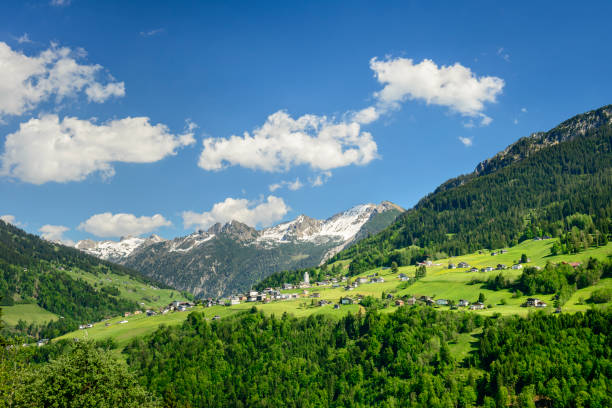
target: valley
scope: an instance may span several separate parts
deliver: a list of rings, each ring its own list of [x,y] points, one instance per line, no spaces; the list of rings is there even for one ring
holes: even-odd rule
[[[280,316],[285,313],[298,317],[322,314],[338,319],[365,309],[358,304],[357,300],[370,296],[376,299],[383,299],[383,295],[392,295],[393,299],[386,302],[379,311],[385,313],[391,313],[398,309],[394,300],[414,296],[428,296],[434,299],[446,299],[458,302],[461,298],[475,304],[480,293],[484,294],[486,303],[493,307],[470,312],[486,316],[499,315],[503,316],[518,315],[524,316],[536,310],[522,306],[530,296],[524,295],[515,298],[511,290],[488,290],[482,283],[472,284],[473,279],[485,280],[500,274],[509,279],[516,280],[523,270],[506,269],[502,271],[480,272],[469,272],[466,268],[448,269],[448,263],[467,262],[472,267],[483,268],[500,264],[515,265],[524,253],[531,259],[524,267],[533,266],[543,267],[548,263],[586,263],[592,257],[606,262],[612,260],[612,243],[602,247],[592,248],[575,255],[550,256],[550,249],[557,240],[550,240],[526,241],[514,247],[506,248],[507,252],[492,257],[490,249],[463,256],[436,260],[428,267],[426,276],[409,285],[399,279],[399,274],[404,274],[413,279],[416,272],[416,266],[399,267],[397,272],[392,272],[390,268],[376,268],[351,277],[352,282],[363,276],[369,282],[368,275],[375,275],[384,279],[383,283],[365,283],[348,292],[344,287],[319,286],[313,285],[306,289],[283,290],[278,288],[281,293],[287,294],[298,293],[300,298],[293,300],[275,300],[268,303],[244,301],[237,305],[215,305],[211,307],[198,306],[192,310],[200,312],[210,321],[215,316],[222,318],[255,308],[268,315]],[[180,324],[185,321],[189,312],[175,312],[170,314],[147,317],[143,315],[129,318],[128,323],[119,325],[120,317],[110,320],[111,327],[104,326],[103,322],[97,323],[93,329],[75,331],[61,336],[57,340],[75,338],[101,340],[113,337],[121,348],[134,338],[154,332],[158,326]],[[562,308],[563,313],[584,312],[592,308],[605,309],[612,306],[612,302],[596,305],[585,302],[595,289],[612,289],[612,277],[600,279],[597,284],[577,290]],[[549,305],[541,310],[545,313],[554,313],[554,295],[536,295]],[[346,297],[356,300],[354,304],[342,305],[337,310],[333,307]],[[436,306],[437,311],[451,310],[450,306]],[[348,271],[348,263],[340,261],[344,271]],[[330,301],[328,305],[318,306],[320,300]],[[468,308],[458,308],[457,313],[466,313]],[[230,302],[227,297],[220,303]],[[420,302],[420,307],[429,307]]]

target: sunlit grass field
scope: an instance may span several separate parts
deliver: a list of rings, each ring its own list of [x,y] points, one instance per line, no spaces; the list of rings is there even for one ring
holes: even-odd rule
[[[377,274],[386,280],[382,283],[366,283],[351,291],[346,291],[343,287],[333,288],[328,286],[308,288],[308,293],[295,300],[275,301],[266,304],[247,302],[232,306],[215,306],[211,308],[198,307],[193,310],[203,311],[207,319],[217,315],[223,317],[256,307],[264,313],[280,317],[284,312],[299,317],[317,314],[323,314],[338,318],[362,309],[359,305],[343,305],[338,309],[334,309],[333,305],[317,306],[318,300],[325,299],[337,304],[342,297],[374,296],[381,299],[384,294],[426,296],[457,301],[461,299],[476,302],[480,293],[485,295],[485,304],[492,307],[476,312],[485,315],[499,314],[504,315],[526,315],[535,309],[521,307],[528,296],[514,297],[510,290],[493,291],[482,288],[482,284],[470,284],[474,279],[485,280],[500,273],[509,278],[516,279],[523,271],[510,269],[488,272],[469,272],[465,269],[448,269],[449,262],[457,264],[462,261],[479,268],[496,265],[500,263],[510,267],[520,259],[522,254],[526,254],[531,260],[526,266],[543,266],[548,262],[586,262],[591,256],[603,260],[612,255],[612,242],[605,247],[593,248],[576,255],[549,256],[554,239],[539,241],[527,241],[511,248],[506,248],[507,253],[493,256],[486,250],[463,256],[434,261],[434,265],[427,268],[427,276],[412,284],[400,289],[399,273],[414,277],[416,266],[400,267],[396,274],[388,268],[378,268],[366,272],[358,276]],[[110,319],[108,328],[104,323],[97,323],[93,329],[81,330],[64,335],[60,338],[84,338],[101,339],[113,337],[122,349],[133,338],[151,333],[161,324],[181,324],[190,312],[175,312],[170,314],[148,317],[140,315],[127,318],[128,323],[119,324],[120,318]],[[594,306],[584,303],[593,291],[600,288],[612,288],[612,277],[600,281],[597,285],[578,290],[563,307],[563,312],[584,311],[591,307],[606,307],[610,304]],[[168,304],[178,292],[149,289],[139,284],[129,284],[129,278],[116,283],[126,285],[127,292],[141,297],[158,295],[160,304]],[[470,351],[478,333],[463,334],[456,342],[450,344],[454,354],[465,356]],[[537,295],[549,305],[544,311],[553,312],[553,295]],[[393,312],[397,307],[391,306],[380,312]],[[93,281],[103,282],[101,277],[87,277]],[[320,293],[320,298],[310,298],[311,293]],[[301,293],[303,290],[291,290],[284,293]],[[438,310],[450,310],[445,305]],[[349,261],[342,261],[345,268]]]

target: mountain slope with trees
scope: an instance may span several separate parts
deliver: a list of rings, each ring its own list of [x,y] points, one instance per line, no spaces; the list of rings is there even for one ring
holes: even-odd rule
[[[107,316],[112,316],[140,308],[136,302],[121,297],[117,291],[105,286],[97,288],[82,279],[76,279],[66,271],[77,270],[95,274],[111,273],[120,276],[129,276],[145,285],[157,285],[167,287],[141,275],[134,270],[107,262],[86,254],[76,249],[49,242],[0,220],[0,293],[2,305],[9,306],[15,303],[36,303],[41,307],[60,316],[60,320],[52,321],[39,329],[39,337],[50,338],[75,329],[82,323],[98,321]]]
[[[513,245],[523,240],[545,235],[560,236],[572,231],[572,221],[578,215],[585,215],[593,221],[585,232],[585,239],[607,240],[612,230],[612,105],[576,116],[548,132],[538,133],[518,141],[494,157],[479,164],[475,172],[448,181],[403,214],[390,226],[378,234],[363,240],[335,256],[331,261],[351,259],[350,271],[354,274],[376,266],[389,265],[394,261],[403,266],[422,259],[458,255],[484,248],[494,249]]]

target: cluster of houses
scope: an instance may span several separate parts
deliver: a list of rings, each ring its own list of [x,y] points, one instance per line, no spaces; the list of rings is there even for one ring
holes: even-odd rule
[[[494,267],[495,266],[488,266],[480,268],[475,267],[471,267],[468,263],[464,262],[459,262],[458,264],[450,263],[448,265],[448,269],[454,269],[458,268],[467,269],[467,272],[490,272],[496,270],[504,270],[509,269],[507,265],[503,264],[498,264]],[[510,269],[518,270],[523,268],[522,264],[519,263],[511,266]]]

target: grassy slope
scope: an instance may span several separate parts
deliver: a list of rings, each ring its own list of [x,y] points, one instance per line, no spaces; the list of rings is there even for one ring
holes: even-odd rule
[[[80,270],[76,268],[65,272],[75,279],[81,279],[94,286],[96,283],[99,290],[102,286],[114,286],[118,288],[120,292],[120,297],[137,302],[144,309],[152,308],[156,310],[160,307],[168,304],[174,300],[185,301],[187,300],[179,291],[170,289],[160,289],[139,281],[128,275],[119,275],[111,273],[104,273],[94,274]],[[10,326],[15,326],[20,318],[28,323],[45,323],[51,320],[56,320],[58,316],[34,304],[22,304],[13,306],[2,306],[3,315],[2,319]]]
[[[113,274],[100,274],[96,275],[78,270],[68,271],[72,278],[84,280],[93,286],[97,284],[98,289],[103,286],[113,286],[118,288],[120,292],[120,297],[140,303],[142,308],[148,308],[157,309],[162,306],[166,305],[175,300],[183,301],[187,300],[178,290],[168,289],[160,289],[137,280],[127,275],[122,276]]]
[[[426,277],[404,289],[398,289],[399,279],[389,269],[383,270],[379,268],[360,275],[363,276],[377,272],[386,279],[384,283],[365,284],[352,291],[346,291],[342,288],[323,287],[309,289],[310,293],[319,292],[322,299],[338,302],[341,297],[361,295],[370,295],[380,298],[383,292],[399,295],[410,294],[432,296],[457,300],[463,298],[475,302],[480,292],[485,294],[487,304],[492,304],[493,308],[476,312],[486,315],[495,313],[508,314],[525,314],[534,309],[519,307],[528,296],[514,299],[508,290],[494,291],[482,289],[480,284],[470,286],[468,282],[474,278],[484,279],[489,276],[497,275],[499,271],[484,273],[478,272],[470,273],[460,269],[448,270],[447,266],[450,259],[444,259],[434,262],[439,265],[428,268]],[[492,266],[503,263],[509,266],[524,253],[532,259],[530,265],[544,266],[547,261],[559,262],[564,261],[579,262],[587,260],[590,256],[604,259],[612,254],[612,242],[607,247],[591,249],[577,255],[549,257],[550,247],[554,240],[545,241],[526,241],[515,247],[508,249],[508,253],[492,257],[488,251],[459,257],[451,259],[454,264],[463,260],[476,267]],[[99,322],[93,329],[69,333],[59,338],[89,337],[95,339],[114,337],[122,349],[132,337],[151,333],[161,324],[181,324],[189,314],[185,312],[176,312],[165,315],[147,317],[142,315],[130,317],[127,324],[117,324],[122,318],[111,319],[109,328]],[[253,303],[244,303],[230,307],[216,306],[209,308],[195,308],[205,313],[206,317],[211,318],[215,315],[224,316],[249,309],[254,306],[267,313],[279,316],[285,312],[298,316],[305,316],[322,313],[339,317],[359,310],[359,305],[346,305],[334,310],[330,304],[322,307],[311,306],[312,298],[302,298],[297,300],[273,302],[267,304]],[[587,299],[593,290],[603,287],[612,287],[612,278],[602,280],[595,286],[582,289],[576,292],[563,308],[564,312],[571,312],[588,309],[591,305],[576,305],[579,298]],[[453,352],[459,358],[465,357],[473,347],[479,333],[474,332],[460,336],[455,343],[450,345]],[[401,267],[399,271],[414,276],[415,266]],[[521,270],[504,270],[504,274],[511,277],[519,277]],[[552,294],[539,297],[552,304]],[[508,305],[499,305],[501,299],[506,299]],[[391,307],[381,312],[392,312],[396,307]],[[348,265],[348,261],[341,262]]]
[[[46,310],[35,304],[18,304],[20,305],[8,306],[2,306],[2,318],[4,322],[10,326],[15,326],[20,319],[30,323],[36,323],[38,324],[45,323],[51,320],[57,320],[58,316],[55,314]]]

